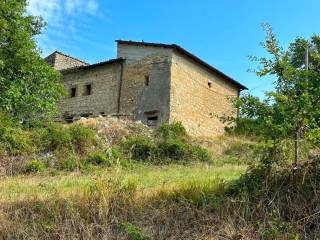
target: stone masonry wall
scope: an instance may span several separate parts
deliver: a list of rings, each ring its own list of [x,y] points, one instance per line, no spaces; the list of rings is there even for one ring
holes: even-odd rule
[[[172,50],[167,48],[163,48],[148,46],[139,46],[122,44],[118,43],[117,48],[117,58],[124,58],[128,64],[135,63],[133,62],[139,61],[151,55],[156,56],[154,55],[162,56],[168,59],[171,59],[172,54]]]
[[[47,57],[46,60],[47,62],[57,70],[63,70],[76,67],[83,66],[87,66],[88,64],[86,63],[71,57],[61,54],[57,52],[54,52],[54,53]]]
[[[65,116],[79,116],[83,114],[94,115],[105,114],[107,115],[116,113],[117,109],[117,104],[120,75],[120,64],[115,63],[88,69],[80,70],[73,72],[65,73],[62,80],[68,92],[70,93],[72,87],[76,87],[77,89],[76,97],[67,96],[60,104],[61,113]],[[92,91],[92,95],[85,95],[86,85],[91,84]]]
[[[121,98],[121,113],[126,114],[132,114],[133,118],[149,125],[148,118],[153,117],[158,119],[150,124],[156,127],[169,120],[170,84],[170,76],[172,51],[171,49],[148,46],[140,46],[121,44],[118,43],[117,50],[117,57],[126,59],[126,64],[124,70],[123,86]],[[146,85],[146,81],[148,81],[148,85]]]
[[[134,119],[139,120],[146,124],[151,125],[148,122],[148,117],[157,117],[157,120],[153,123],[155,127],[160,125],[165,122],[167,122],[169,118],[170,78],[170,66],[171,64],[167,56],[159,55],[149,55],[149,56],[130,64],[125,65],[122,93],[121,98],[121,113],[125,113],[132,114]]]
[[[224,126],[218,118],[224,115],[236,115],[236,110],[227,98],[229,97],[233,98],[238,96],[238,89],[224,80],[217,74],[211,72],[178,53],[174,53],[172,61],[171,74],[170,110],[170,122],[181,121],[187,129],[190,134],[196,136],[210,136],[219,135],[224,133]]]

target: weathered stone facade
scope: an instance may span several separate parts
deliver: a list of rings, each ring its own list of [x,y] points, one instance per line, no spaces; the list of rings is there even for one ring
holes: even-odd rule
[[[155,44],[151,43],[124,41],[118,41],[117,59],[90,65],[74,58],[61,60],[67,56],[56,51],[54,58],[50,55],[47,59],[49,63],[62,72],[63,76],[63,81],[70,94],[59,104],[63,118],[69,119],[80,116],[115,115],[133,118],[151,126],[158,126],[164,122],[170,122],[181,121],[186,127],[190,134],[200,136],[212,136],[224,133],[224,126],[218,118],[225,115],[235,115],[236,111],[228,98],[237,97],[244,86],[237,82],[180,47],[176,45]]]
[[[172,58],[171,75],[170,108],[170,122],[174,122],[178,121],[182,122],[192,135],[198,135],[207,136],[221,134],[224,132],[224,126],[219,118],[225,115],[230,116],[236,116],[237,112],[234,108],[229,98],[234,98],[238,96],[240,88],[225,81],[225,79],[218,74],[210,71],[202,66],[191,61],[179,53],[174,53]]]
[[[81,66],[85,66],[89,65],[89,64],[73,57],[69,56],[57,51],[56,51],[50,55],[46,58],[46,61],[54,67],[55,69],[60,71],[61,70],[77,67]]]

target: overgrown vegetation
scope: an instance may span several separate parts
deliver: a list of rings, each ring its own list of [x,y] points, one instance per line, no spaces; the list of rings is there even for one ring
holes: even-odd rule
[[[267,37],[264,45],[271,57],[257,59],[262,66],[257,72],[259,76],[271,75],[276,77],[276,91],[267,93],[265,101],[246,94],[236,102],[236,106],[241,106],[241,117],[226,136],[217,139],[221,151],[215,151],[214,139],[199,141],[191,138],[181,123],[165,124],[155,131],[141,131],[137,128],[110,130],[102,123],[91,126],[80,123],[66,125],[49,121],[55,112],[56,103],[63,93],[58,74],[41,59],[33,37],[41,32],[44,25],[42,19],[25,14],[26,0],[0,2],[0,170],[0,239],[130,239],[134,240],[167,239],[320,239],[319,199],[320,191],[319,122],[320,68],[320,36],[313,36],[310,41],[298,37],[286,51],[280,47],[269,25],[265,25]],[[205,141],[211,143],[210,151],[203,147]],[[304,64],[303,56],[306,50],[309,60]],[[95,129],[100,124],[104,129]]]
[[[40,55],[40,51],[36,45],[35,36],[39,35],[45,26],[44,20],[40,17],[31,16],[26,12],[27,0],[8,0],[0,2],[0,110],[4,111],[11,116],[21,121],[26,125],[32,125],[34,121],[41,119],[49,119],[56,114],[57,106],[56,104],[64,93],[64,88],[60,81],[60,74],[48,65]]]
[[[124,149],[124,153],[128,155],[131,159],[138,160],[148,160],[154,163],[170,163],[174,162],[183,163],[187,163],[193,161],[199,161],[208,162],[212,160],[212,156],[209,151],[199,146],[193,145],[188,136],[185,129],[181,123],[175,123],[170,125],[169,124],[165,124],[160,127],[153,138],[149,137],[141,137],[141,136],[129,138],[128,140],[122,143]]]
[[[109,167],[119,164],[123,166],[129,166],[131,161],[141,161],[145,163],[160,164],[178,163],[183,164],[200,161],[209,162],[213,160],[210,152],[199,146],[193,145],[183,126],[179,122],[171,125],[166,124],[161,127],[157,132],[152,135],[148,136],[138,134],[111,146],[105,143],[103,139],[92,128],[79,124],[65,125],[58,123],[48,122],[40,124],[31,128],[26,128],[2,114],[0,124],[0,145],[3,157],[1,161],[4,168],[8,165],[10,174],[19,173],[33,173],[56,170],[77,171],[85,171],[93,167]],[[8,162],[14,158],[17,159],[9,165]]]

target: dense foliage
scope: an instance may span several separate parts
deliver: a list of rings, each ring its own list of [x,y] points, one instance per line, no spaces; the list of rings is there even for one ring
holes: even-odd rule
[[[64,91],[61,83],[60,85],[60,74],[51,68],[40,55],[40,50],[37,48],[35,38],[41,31],[45,25],[42,19],[38,17],[31,16],[26,13],[27,0],[7,0],[5,1],[0,1],[0,109],[6,112],[24,122],[30,122],[30,120],[47,118],[51,116],[55,113],[57,103]]]
[[[265,99],[261,100],[257,97],[247,94],[241,97],[237,104],[241,111],[240,127],[247,130],[254,129],[256,134],[272,140],[276,143],[284,139],[293,139],[295,142],[296,160],[298,157],[300,140],[305,138],[316,143],[319,141],[320,115],[320,36],[316,35],[312,36],[310,40],[302,38],[296,38],[294,42],[290,44],[287,51],[280,47],[275,35],[269,25],[264,25],[267,35],[265,42],[263,45],[268,52],[270,57],[258,58],[252,58],[260,63],[260,67],[256,72],[258,76],[262,77],[268,75],[274,77],[275,90],[266,93]]]

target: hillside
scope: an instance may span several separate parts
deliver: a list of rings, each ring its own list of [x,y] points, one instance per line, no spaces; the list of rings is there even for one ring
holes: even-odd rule
[[[0,239],[197,239],[316,239],[318,226],[317,201],[318,185],[318,165],[311,169],[307,165],[296,173],[296,180],[292,182],[290,171],[284,168],[267,168],[259,166],[259,158],[266,149],[264,145],[248,139],[231,135],[214,138],[191,139],[180,124],[165,125],[155,132],[138,123],[113,119],[98,118],[87,120],[83,119],[73,125],[48,124],[28,131],[11,126],[2,127],[2,140],[10,130],[11,141],[3,144],[2,173],[0,184]],[[31,140],[32,149],[26,146]],[[61,138],[69,140],[60,142]],[[70,147],[68,152],[65,145]],[[75,128],[76,134],[72,135]]]

